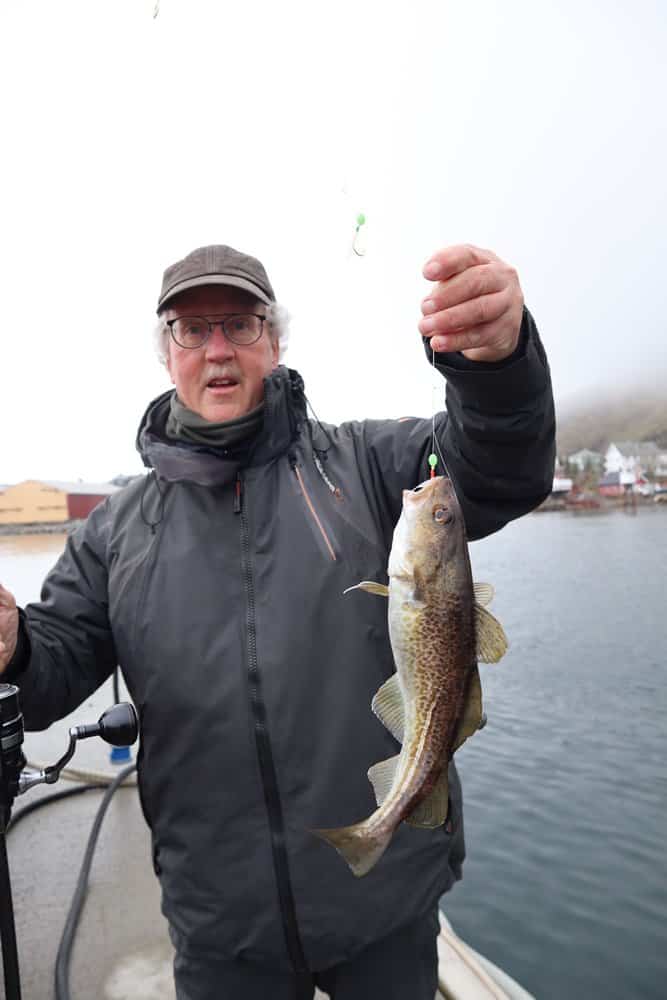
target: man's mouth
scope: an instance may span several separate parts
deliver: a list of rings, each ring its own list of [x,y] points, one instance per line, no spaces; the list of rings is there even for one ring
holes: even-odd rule
[[[231,377],[215,377],[207,381],[206,388],[217,393],[221,393],[232,390],[238,385],[238,381]]]

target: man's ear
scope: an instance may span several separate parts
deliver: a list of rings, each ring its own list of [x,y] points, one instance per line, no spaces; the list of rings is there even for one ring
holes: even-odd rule
[[[170,350],[168,345],[167,352],[167,356],[165,361],[165,365],[170,377],[172,384],[175,384],[175,380],[172,371],[171,367]]]

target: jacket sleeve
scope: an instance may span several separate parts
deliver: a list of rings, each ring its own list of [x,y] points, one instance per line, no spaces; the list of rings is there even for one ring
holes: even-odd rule
[[[537,506],[551,492],[555,461],[555,415],[548,361],[532,316],[524,309],[519,343],[513,355],[499,363],[472,362],[458,354],[435,354],[434,364],[447,381],[446,411],[435,416],[435,432],[444,462],[440,458],[436,471],[450,475],[463,509],[468,539],[482,538]],[[432,419],[407,419],[400,421],[366,421],[366,444],[374,490],[380,491],[389,516],[395,524],[400,513],[402,492],[425,480],[429,476],[428,456],[432,449]],[[426,355],[431,362],[432,352],[425,340]]]
[[[27,730],[44,729],[73,710],[104,682],[116,666],[116,655],[108,617],[107,574],[105,528],[108,516],[108,500],[91,512],[86,522],[69,537],[64,552],[44,582],[40,602],[29,605],[21,612],[17,648],[1,680],[16,684],[20,690],[20,703]]]

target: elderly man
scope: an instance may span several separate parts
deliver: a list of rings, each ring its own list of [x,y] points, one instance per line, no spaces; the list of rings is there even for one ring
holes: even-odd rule
[[[343,601],[342,591],[362,579],[382,580],[403,491],[426,478],[432,441],[432,419],[370,420],[331,426],[308,420],[301,376],[279,363],[280,314],[265,270],[257,260],[223,245],[198,249],[166,270],[158,305],[162,351],[175,388],[149,404],[136,441],[150,473],[111,497],[69,538],[65,552],[45,582],[41,601],[19,612],[9,591],[0,590],[0,666],[19,687],[27,727],[39,730],[74,709],[120,665],[140,717],[139,784],[142,808],[151,830],[154,865],[175,950],[175,979],[179,1000],[312,997],[316,984],[338,1000],[434,1000],[438,899],[460,876],[464,852],[460,786],[452,764],[448,821],[433,831],[402,826],[376,868],[356,880],[338,854],[308,830],[345,825],[370,813],[374,804],[364,769],[396,752],[393,738],[369,710],[373,694],[394,669],[383,601]],[[537,505],[550,491],[554,460],[554,415],[547,361],[514,271],[490,252],[459,245],[436,253],[423,272],[433,283],[419,325],[428,356],[447,380],[447,412],[436,415],[435,432],[460,498],[470,539],[486,535]]]

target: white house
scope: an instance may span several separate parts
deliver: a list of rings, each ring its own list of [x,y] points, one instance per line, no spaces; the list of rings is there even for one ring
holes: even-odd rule
[[[624,441],[610,444],[605,454],[605,469],[606,473],[619,472],[636,478],[643,473],[654,474],[660,453],[658,446],[653,442],[638,442]]]

